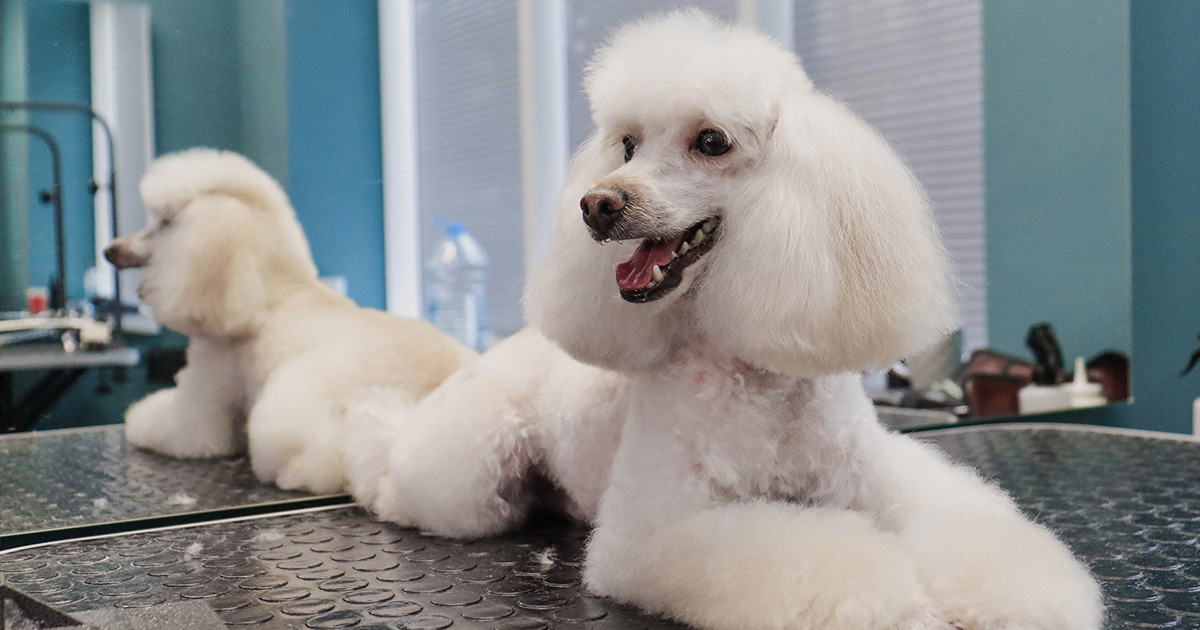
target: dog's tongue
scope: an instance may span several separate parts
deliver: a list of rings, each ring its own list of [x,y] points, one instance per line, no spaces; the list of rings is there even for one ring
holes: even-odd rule
[[[644,289],[649,285],[652,279],[652,268],[655,264],[662,268],[671,261],[671,254],[679,245],[683,238],[683,233],[668,241],[644,240],[629,260],[618,265],[616,271],[616,278],[619,289],[628,291]]]

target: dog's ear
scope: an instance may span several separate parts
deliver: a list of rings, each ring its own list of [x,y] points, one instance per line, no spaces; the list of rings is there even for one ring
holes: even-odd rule
[[[958,325],[947,257],[922,188],[902,160],[884,139],[841,103],[807,86],[794,86],[779,100],[777,120],[765,140],[763,159],[754,173],[749,175],[723,218],[717,250],[703,283],[696,313],[707,338],[723,350],[765,369],[807,375],[824,374],[886,367],[935,341]]]
[[[615,278],[615,266],[632,255],[631,245],[616,243],[601,245],[591,237],[581,217],[580,199],[599,179],[622,165],[622,152],[596,133],[580,145],[572,159],[560,199],[551,240],[526,287],[523,300],[526,317],[533,326],[575,358],[586,363],[627,371],[648,367],[664,358],[669,347],[671,334],[662,328],[670,324],[658,304],[630,304],[620,297]]]
[[[269,295],[267,262],[263,255],[272,248],[270,242],[282,236],[270,234],[263,226],[264,221],[241,200],[223,195],[206,195],[194,199],[177,218],[176,235],[162,245],[173,250],[164,253],[160,262],[152,262],[148,281],[152,287],[155,316],[160,322],[190,336],[229,338],[251,334],[261,321]]]

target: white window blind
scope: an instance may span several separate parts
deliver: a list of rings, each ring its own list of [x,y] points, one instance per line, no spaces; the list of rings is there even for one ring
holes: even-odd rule
[[[520,116],[518,84],[517,3],[488,0],[417,0],[415,15],[419,210],[425,258],[443,234],[432,222],[437,215],[462,220],[489,256],[489,297],[492,328],[499,337],[511,334],[523,326],[520,304],[524,273]]]
[[[981,0],[908,0],[888,2],[869,0],[798,0],[796,11],[796,49],[815,85],[847,103],[874,126],[902,153],[927,191],[955,266],[960,286],[965,351],[987,346],[983,188]]]
[[[568,77],[570,93],[568,98],[569,118],[569,141],[572,151],[592,132],[593,126],[587,101],[582,88],[583,68],[596,48],[604,43],[611,30],[621,25],[647,16],[685,7],[693,7],[701,9],[730,22],[736,21],[738,0],[576,0],[568,3]]]

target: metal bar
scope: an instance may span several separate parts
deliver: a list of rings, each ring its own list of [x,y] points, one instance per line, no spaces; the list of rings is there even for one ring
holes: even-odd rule
[[[112,218],[112,236],[114,240],[119,237],[117,203],[117,181],[114,139],[109,123],[90,107],[84,104],[35,101],[0,101],[0,110],[38,110],[79,113],[87,116],[100,125],[107,141],[110,174],[108,185]],[[110,314],[113,319],[113,342],[119,345],[123,340],[122,313],[123,309],[120,282],[120,275],[119,271],[114,274],[114,300],[109,303]]]
[[[51,308],[55,311],[65,311],[67,303],[66,288],[65,233],[62,193],[61,155],[58,143],[50,133],[43,128],[29,124],[0,124],[0,132],[20,132],[35,136],[45,142],[51,153],[53,176],[52,190],[51,194],[54,208],[56,261],[56,276],[52,283],[51,296]]]

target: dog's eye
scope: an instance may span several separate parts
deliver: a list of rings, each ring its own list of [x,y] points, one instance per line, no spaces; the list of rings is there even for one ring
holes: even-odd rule
[[[729,140],[726,136],[717,130],[703,130],[697,137],[695,145],[696,149],[701,153],[708,156],[718,156],[727,153],[731,148],[731,144]]]
[[[637,148],[635,139],[631,136],[625,136],[622,140],[624,147],[624,160],[626,163],[631,160]]]

